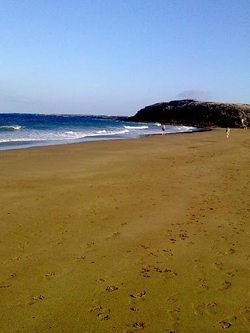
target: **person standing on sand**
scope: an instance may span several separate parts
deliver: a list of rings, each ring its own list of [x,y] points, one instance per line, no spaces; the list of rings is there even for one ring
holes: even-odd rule
[[[163,136],[165,133],[165,128],[166,130],[165,125],[166,124],[161,124],[162,134]]]
[[[244,118],[241,118],[241,120],[242,126],[244,130],[247,130],[247,125]]]
[[[228,126],[226,129],[226,135],[227,139],[229,139],[230,133],[230,129]]]

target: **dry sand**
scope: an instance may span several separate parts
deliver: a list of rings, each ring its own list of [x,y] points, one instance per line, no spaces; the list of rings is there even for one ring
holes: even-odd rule
[[[0,213],[1,236],[0,241],[0,332],[84,332],[88,333],[137,332],[159,333],[170,332],[247,332],[249,325],[250,306],[249,301],[249,219],[248,189],[249,132],[241,130],[232,130],[228,141],[223,130],[209,132],[152,137],[135,140],[90,143],[0,152],[0,174],[1,178],[0,199],[1,208]]]

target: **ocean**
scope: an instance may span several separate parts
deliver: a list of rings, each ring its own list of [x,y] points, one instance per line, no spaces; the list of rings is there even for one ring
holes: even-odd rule
[[[79,115],[62,115],[28,114],[6,114],[2,113],[0,116],[0,150],[4,150],[42,146],[91,141],[102,140],[136,138],[147,135],[158,134],[162,133],[160,124],[148,123],[135,123],[122,120],[117,117]],[[181,126],[172,126],[168,125],[166,128],[165,134],[172,133],[191,132],[197,129],[193,127]]]

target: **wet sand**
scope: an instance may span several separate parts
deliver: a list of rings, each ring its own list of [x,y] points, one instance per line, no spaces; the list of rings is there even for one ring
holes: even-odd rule
[[[223,130],[216,130],[211,132],[142,138],[138,140],[125,140],[89,143],[0,152],[0,223],[1,227],[0,248],[0,332],[84,332],[88,333],[135,332],[157,333],[170,332],[247,332],[250,318],[249,277],[249,132],[241,130],[232,130],[228,141]]]

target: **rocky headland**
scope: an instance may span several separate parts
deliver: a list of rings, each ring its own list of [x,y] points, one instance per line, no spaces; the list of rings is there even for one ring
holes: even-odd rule
[[[140,110],[133,116],[128,118],[129,121],[144,122],[158,122],[168,124],[177,124],[200,127],[228,127],[237,128],[250,123],[250,104],[235,104],[199,101],[188,99],[183,100],[175,100],[168,102],[157,103],[152,105],[147,106]]]

